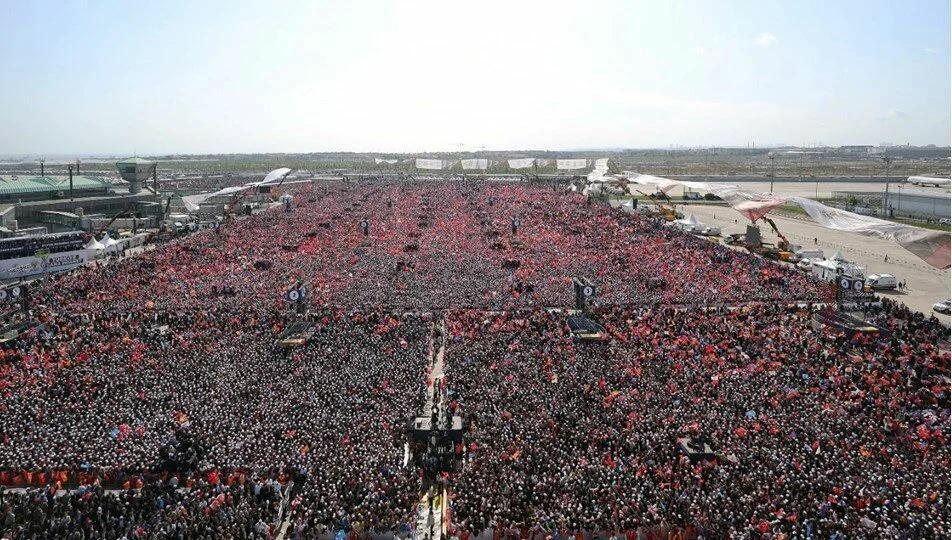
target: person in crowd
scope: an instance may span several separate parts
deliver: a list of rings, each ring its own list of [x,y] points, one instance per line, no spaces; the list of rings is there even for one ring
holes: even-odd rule
[[[810,314],[796,304],[831,301],[832,288],[807,275],[672,229],[652,217],[620,213],[576,194],[523,183],[379,182],[286,185],[295,202],[291,212],[266,211],[167,242],[143,254],[49,278],[33,287],[28,331],[0,347],[0,487],[0,534],[16,538],[271,537],[410,536],[422,483],[420,472],[403,458],[408,420],[423,408],[434,331],[443,317],[450,333],[445,366],[452,409],[466,416],[470,429],[457,451],[463,467],[449,477],[454,534],[480,536],[505,531],[544,536],[574,533],[796,536],[820,535],[921,537],[948,534],[948,406],[948,355],[939,344],[947,336],[938,324],[890,303],[874,317],[884,333],[873,337],[812,328]],[[573,344],[556,309],[573,307],[573,277],[587,277],[598,285],[594,314],[611,333],[608,343]],[[678,437],[709,436],[724,458],[692,464],[676,451]],[[314,332],[305,345],[290,350],[276,343],[285,331],[302,322]],[[286,292],[299,284],[307,290],[303,306],[289,301]],[[366,216],[373,223],[365,237],[359,223]],[[519,215],[517,235],[507,226]]]

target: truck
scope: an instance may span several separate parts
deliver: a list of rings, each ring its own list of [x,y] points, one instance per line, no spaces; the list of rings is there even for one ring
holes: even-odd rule
[[[866,278],[865,283],[867,287],[876,290],[892,290],[896,288],[898,283],[896,277],[890,274],[871,274]]]
[[[828,259],[822,260],[814,260],[811,269],[813,275],[822,280],[832,282],[843,276],[851,277],[861,279],[865,279],[865,274],[863,268],[845,260],[840,252],[838,251]]]

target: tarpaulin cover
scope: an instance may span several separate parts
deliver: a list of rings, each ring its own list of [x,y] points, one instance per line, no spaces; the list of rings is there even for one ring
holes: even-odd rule
[[[268,173],[265,177],[258,185],[265,185],[277,182],[281,180],[293,170],[289,168],[278,168]]]
[[[232,194],[252,188],[252,185],[246,185],[242,186],[235,186],[221,189],[221,190],[214,192],[199,194],[195,195],[183,196],[182,199],[184,205],[188,211],[193,212],[198,210],[200,205],[211,197]]]
[[[106,247],[98,240],[94,237],[92,237],[88,244],[85,247],[85,249],[98,250],[102,250]]]
[[[587,180],[590,182],[604,182],[611,179],[608,175],[609,170],[607,157],[605,158],[596,160],[593,171],[587,175]]]
[[[767,215],[772,210],[787,203],[800,206],[817,224],[830,229],[896,241],[904,248],[934,267],[944,269],[952,266],[950,259],[950,234],[880,219],[830,207],[810,199],[799,197],[786,197],[743,190],[736,186],[722,183],[675,180],[626,172],[629,182],[640,185],[654,186],[658,191],[667,192],[674,187],[680,186],[716,195],[727,202],[731,207],[745,215],[750,221],[755,221]],[[635,186],[629,185],[629,190],[633,195],[640,190]]]

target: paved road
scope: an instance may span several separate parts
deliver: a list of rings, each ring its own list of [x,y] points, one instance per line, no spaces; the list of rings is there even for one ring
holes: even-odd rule
[[[842,182],[824,182],[821,178],[819,182],[807,180],[802,182],[775,182],[773,186],[773,193],[782,196],[798,196],[812,198],[830,198],[833,191],[842,192],[869,192],[882,193],[886,187],[886,182],[868,181]],[[950,196],[950,186],[934,187],[920,187],[907,184],[889,183],[889,191],[912,195]],[[722,177],[709,180],[730,184],[734,184],[745,190],[759,192],[770,192],[771,186],[769,181],[739,181],[730,177]],[[676,196],[681,194],[682,190],[676,187],[670,195]]]
[[[838,248],[846,259],[866,267],[866,274],[877,273],[887,273],[895,275],[898,279],[907,281],[907,290],[903,292],[887,292],[882,295],[901,301],[911,308],[927,314],[935,313],[931,310],[932,303],[950,298],[950,271],[933,268],[894,242],[826,229],[804,218],[781,217],[771,214],[777,225],[792,243],[812,247],[814,238],[818,239],[817,246],[829,256]],[[687,215],[693,213],[702,223],[720,226],[724,237],[730,234],[744,232],[748,221],[731,208],[696,205],[683,205],[680,210]],[[765,242],[776,242],[776,237],[768,225],[761,223],[760,228]],[[947,326],[950,322],[950,316],[936,314]],[[883,261],[888,254],[888,262]]]

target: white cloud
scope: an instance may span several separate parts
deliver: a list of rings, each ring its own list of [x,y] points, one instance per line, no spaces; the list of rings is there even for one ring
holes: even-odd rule
[[[701,46],[697,46],[693,48],[692,47],[692,51],[695,55],[700,56],[704,56],[707,52],[706,48]]]
[[[938,54],[938,50],[932,47],[927,47],[923,49],[925,53],[930,54]]]
[[[755,38],[754,43],[758,46],[764,48],[770,47],[777,39],[775,35],[769,32],[762,32]]]

